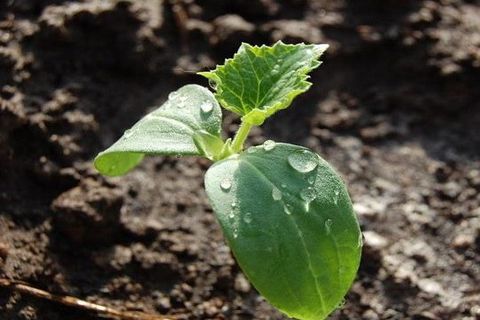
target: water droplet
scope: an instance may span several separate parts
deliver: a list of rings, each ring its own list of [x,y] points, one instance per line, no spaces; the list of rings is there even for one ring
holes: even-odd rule
[[[169,101],[170,100],[174,100],[178,95],[179,94],[175,91],[171,92],[168,96]]]
[[[272,74],[274,75],[278,74],[280,66],[279,64],[275,64],[272,70]]]
[[[215,80],[211,79],[209,79],[208,82],[209,86],[213,89],[216,90],[217,88],[217,84]]]
[[[315,190],[311,187],[309,187],[301,191],[300,196],[304,201],[309,201],[309,202],[313,201],[316,197],[316,195]]]
[[[125,131],[124,134],[124,138],[127,139],[133,135],[134,131],[131,129],[129,129]]]
[[[318,165],[318,161],[317,157],[313,152],[306,150],[298,150],[288,156],[288,161],[292,168],[299,172],[303,173],[307,173],[313,171]]]
[[[202,103],[200,107],[202,112],[207,114],[211,112],[213,109],[213,104],[211,103],[212,102],[206,101]]]
[[[232,219],[235,217],[234,211],[232,210],[229,215],[229,218]]]
[[[251,148],[250,146],[247,150],[247,153],[253,153],[257,152],[257,148],[253,146]]]
[[[316,198],[316,194],[314,189],[312,187],[308,187],[300,192],[300,196],[305,202],[305,208],[308,213],[310,207],[310,203]]]
[[[233,230],[233,237],[236,239],[238,236],[238,230],[239,229],[235,228]]]
[[[251,213],[247,212],[247,214],[246,212],[243,218],[244,222],[248,224],[252,222],[252,218]]]
[[[289,205],[285,205],[284,207],[284,211],[287,215],[291,215],[291,211],[290,210]]]
[[[263,147],[265,151],[270,151],[274,149],[276,145],[276,142],[272,140],[268,140],[264,142]]]
[[[309,176],[307,180],[309,184],[313,185],[314,184],[316,179],[316,175],[313,175]]]
[[[338,201],[340,192],[340,190],[335,190],[334,193],[334,197],[333,201],[334,199],[334,204],[337,205],[338,205]]]
[[[231,189],[232,185],[232,182],[230,178],[225,178],[221,181],[220,186],[222,190],[227,192]]]
[[[188,97],[182,96],[181,96],[177,99],[179,100],[177,104],[177,107],[180,108],[184,108],[186,104],[185,105],[187,98]]]
[[[282,193],[279,189],[274,186],[272,190],[272,196],[275,201],[278,201],[282,199]]]
[[[282,188],[286,188],[286,184],[282,183],[281,186]]]
[[[360,231],[359,238],[358,236],[357,248],[359,248],[363,247],[363,235]]]
[[[331,219],[327,219],[325,222],[325,228],[327,235],[330,234],[331,230],[331,225],[332,227],[333,221]]]
[[[236,208],[237,204],[235,201],[234,202],[233,201],[231,205],[232,209],[235,208]]]

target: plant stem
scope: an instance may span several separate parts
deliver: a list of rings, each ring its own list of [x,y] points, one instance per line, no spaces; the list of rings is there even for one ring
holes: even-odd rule
[[[232,142],[232,150],[235,152],[239,152],[243,150],[243,146],[246,139],[253,125],[250,124],[245,122],[242,122]]]

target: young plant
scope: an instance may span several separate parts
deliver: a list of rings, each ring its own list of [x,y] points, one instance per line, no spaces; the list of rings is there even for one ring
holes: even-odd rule
[[[205,157],[215,162],[205,174],[206,191],[226,239],[243,271],[255,287],[270,303],[289,316],[307,320],[324,319],[339,306],[355,277],[360,261],[362,242],[361,234],[346,187],[334,169],[316,153],[304,147],[268,140],[263,145],[251,147],[244,151],[244,143],[251,128],[260,125],[277,111],[288,107],[296,96],[309,89],[308,73],[320,65],[319,58],[326,49],[327,45],[286,44],[279,42],[272,46],[253,46],[243,43],[234,57],[212,71],[198,73],[208,79],[216,95],[200,85],[187,85],[170,94],[168,101],[127,130],[121,139],[96,157],[95,166],[103,174],[109,176],[123,175],[139,163],[145,155],[193,155]],[[241,116],[242,123],[233,140],[223,140],[221,132],[222,114],[219,105]]]

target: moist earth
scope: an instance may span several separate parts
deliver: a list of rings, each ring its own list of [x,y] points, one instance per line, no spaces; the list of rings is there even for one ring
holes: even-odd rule
[[[249,143],[258,144],[267,139],[309,146],[334,165],[346,180],[364,233],[364,252],[358,276],[343,305],[331,315],[330,319],[480,319],[480,66],[480,2],[463,0],[421,1],[236,0],[118,1],[9,0],[0,2],[0,277],[19,280],[53,293],[70,295],[118,309],[172,315],[180,319],[286,319],[257,293],[241,272],[223,238],[203,189],[203,175],[211,162],[197,158],[149,158],[137,169],[122,178],[103,178],[93,169],[91,158],[114,141],[141,116],[165,100],[168,93],[187,83],[208,84],[194,72],[211,68],[233,54],[241,42],[269,44],[281,39],[285,42],[330,43],[323,65],[312,74],[313,88],[252,133]],[[0,289],[0,318],[12,320],[101,319],[95,315],[31,297],[5,288]],[[225,111],[225,132],[231,135],[239,125],[238,117]]]

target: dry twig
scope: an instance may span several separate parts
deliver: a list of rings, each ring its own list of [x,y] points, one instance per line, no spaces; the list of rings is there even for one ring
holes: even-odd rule
[[[170,318],[138,312],[121,311],[73,297],[65,295],[55,295],[43,290],[32,287],[25,283],[19,281],[4,279],[0,279],[0,287],[5,287],[23,294],[27,294],[39,298],[59,303],[68,306],[88,311],[107,318],[123,320],[174,320]]]

